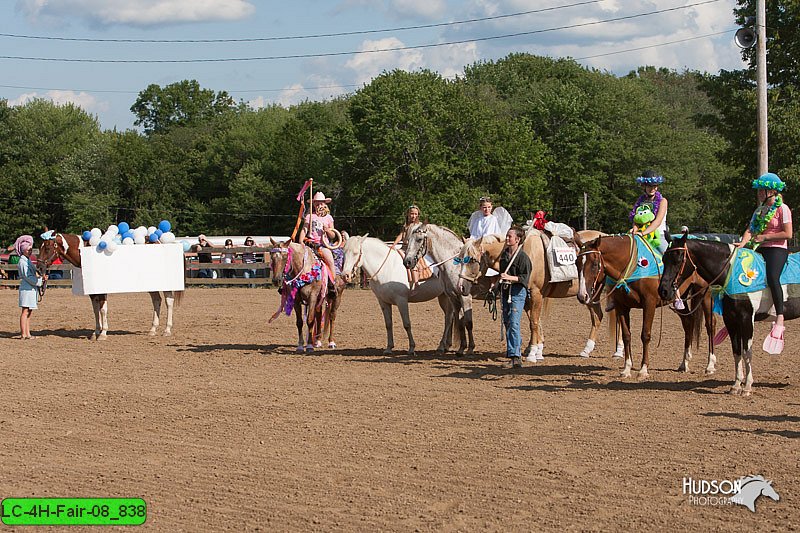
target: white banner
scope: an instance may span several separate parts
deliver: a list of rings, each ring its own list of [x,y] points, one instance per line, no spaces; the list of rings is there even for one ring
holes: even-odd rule
[[[184,258],[182,245],[179,243],[138,245],[120,245],[111,255],[94,247],[82,247],[80,251],[82,268],[73,270],[73,294],[80,295],[184,290]]]

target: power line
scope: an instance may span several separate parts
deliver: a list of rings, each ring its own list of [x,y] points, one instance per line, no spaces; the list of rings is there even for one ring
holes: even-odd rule
[[[690,41],[734,32],[738,30],[737,28],[727,30],[709,34],[681,39],[657,44],[638,47],[588,56],[573,58],[576,60],[581,60],[607,56],[658,47]]]
[[[739,28],[735,28],[724,31],[700,35],[682,39],[648,45],[587,56],[571,58],[577,61],[625,53],[647,49],[661,47],[711,37],[728,33],[734,32]],[[128,94],[138,94],[140,91],[108,90],[77,88],[60,88],[14,85],[0,85],[0,88],[49,91],[65,91],[95,93]],[[300,90],[347,89],[361,86],[363,84],[343,84],[341,85],[333,85],[302,87],[294,87],[295,89]],[[270,88],[268,89],[230,89],[226,91],[231,94],[238,93],[247,93],[280,92],[287,90],[286,88]]]
[[[169,44],[202,43],[260,42],[271,41],[296,40],[348,36],[361,35],[453,26],[522,16],[597,3],[602,0],[589,0],[570,4],[507,14],[449,22],[368,30],[359,30],[344,32],[287,36],[252,38],[193,39],[129,39],[113,38],[109,39],[93,38],[76,38],[0,33],[0,37],[43,40],[79,42],[122,43],[154,43]]]
[[[19,56],[0,56],[1,59],[54,62],[124,64],[209,63],[263,61],[286,59],[303,59],[379,53],[423,49],[503,39],[544,33],[554,31],[584,27],[626,20],[681,10],[717,2],[721,0],[706,0],[701,2],[665,9],[614,18],[523,32],[437,43],[356,51],[298,54],[236,58],[190,59],[168,60],[112,59],[88,59],[54,58]]]

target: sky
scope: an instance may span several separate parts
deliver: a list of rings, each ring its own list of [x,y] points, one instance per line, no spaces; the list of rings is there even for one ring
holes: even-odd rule
[[[0,3],[0,98],[16,106],[38,97],[60,103],[72,102],[98,118],[102,129],[134,129],[131,107],[140,92],[151,84],[166,85],[186,79],[196,79],[202,88],[228,92],[236,101],[246,102],[254,109],[275,103],[288,106],[307,100],[319,101],[354,92],[384,71],[429,69],[451,79],[463,73],[464,67],[477,62],[497,60],[517,51],[556,58],[572,57],[582,65],[622,75],[642,65],[715,73],[745,67],[733,41],[735,0],[344,0],[270,1],[240,0],[14,0]]]

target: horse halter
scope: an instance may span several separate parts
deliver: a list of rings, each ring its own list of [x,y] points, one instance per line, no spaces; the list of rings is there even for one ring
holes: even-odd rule
[[[577,254],[577,257],[583,257],[592,254],[599,254],[598,264],[599,262],[599,267],[591,286],[593,294],[587,305],[594,304],[600,301],[602,290],[601,286],[599,291],[595,289],[602,281],[605,277],[605,267],[602,251],[592,249],[583,251]]]
[[[678,280],[684,272],[688,260],[692,267],[692,273],[683,280],[680,285],[688,282],[692,285],[697,285],[696,280],[692,281],[692,277],[701,277],[698,271],[698,267],[692,258],[690,252],[686,243],[680,247],[670,248],[664,252],[664,256],[671,252],[678,251],[683,251],[684,253],[680,268],[673,281],[672,286],[677,295],[679,292],[679,285]],[[720,272],[709,282],[705,282],[705,286],[695,293],[691,293],[683,299],[688,301],[698,295],[705,295],[711,288],[714,283],[725,273],[730,262],[736,252],[735,247],[722,266]],[[695,311],[687,308],[687,313],[682,313],[676,310],[680,314],[691,314]]]
[[[418,262],[420,258],[425,257],[428,251],[428,240],[427,229],[424,228],[424,226],[421,226],[415,230],[412,235],[419,233],[422,237],[422,243],[414,256],[414,265]]]
[[[476,283],[478,278],[482,276],[482,267],[483,253],[481,253],[478,260],[471,255],[464,255],[464,257],[457,257],[454,259],[454,263],[460,265],[459,272],[459,278],[464,279],[472,283]],[[463,273],[464,268],[471,263],[479,265],[478,272],[475,276],[468,276]]]

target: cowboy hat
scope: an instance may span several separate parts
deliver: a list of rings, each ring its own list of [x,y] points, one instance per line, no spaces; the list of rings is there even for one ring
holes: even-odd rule
[[[329,203],[333,200],[331,198],[327,198],[324,193],[323,193],[319,191],[313,196],[313,202],[320,202]]]

